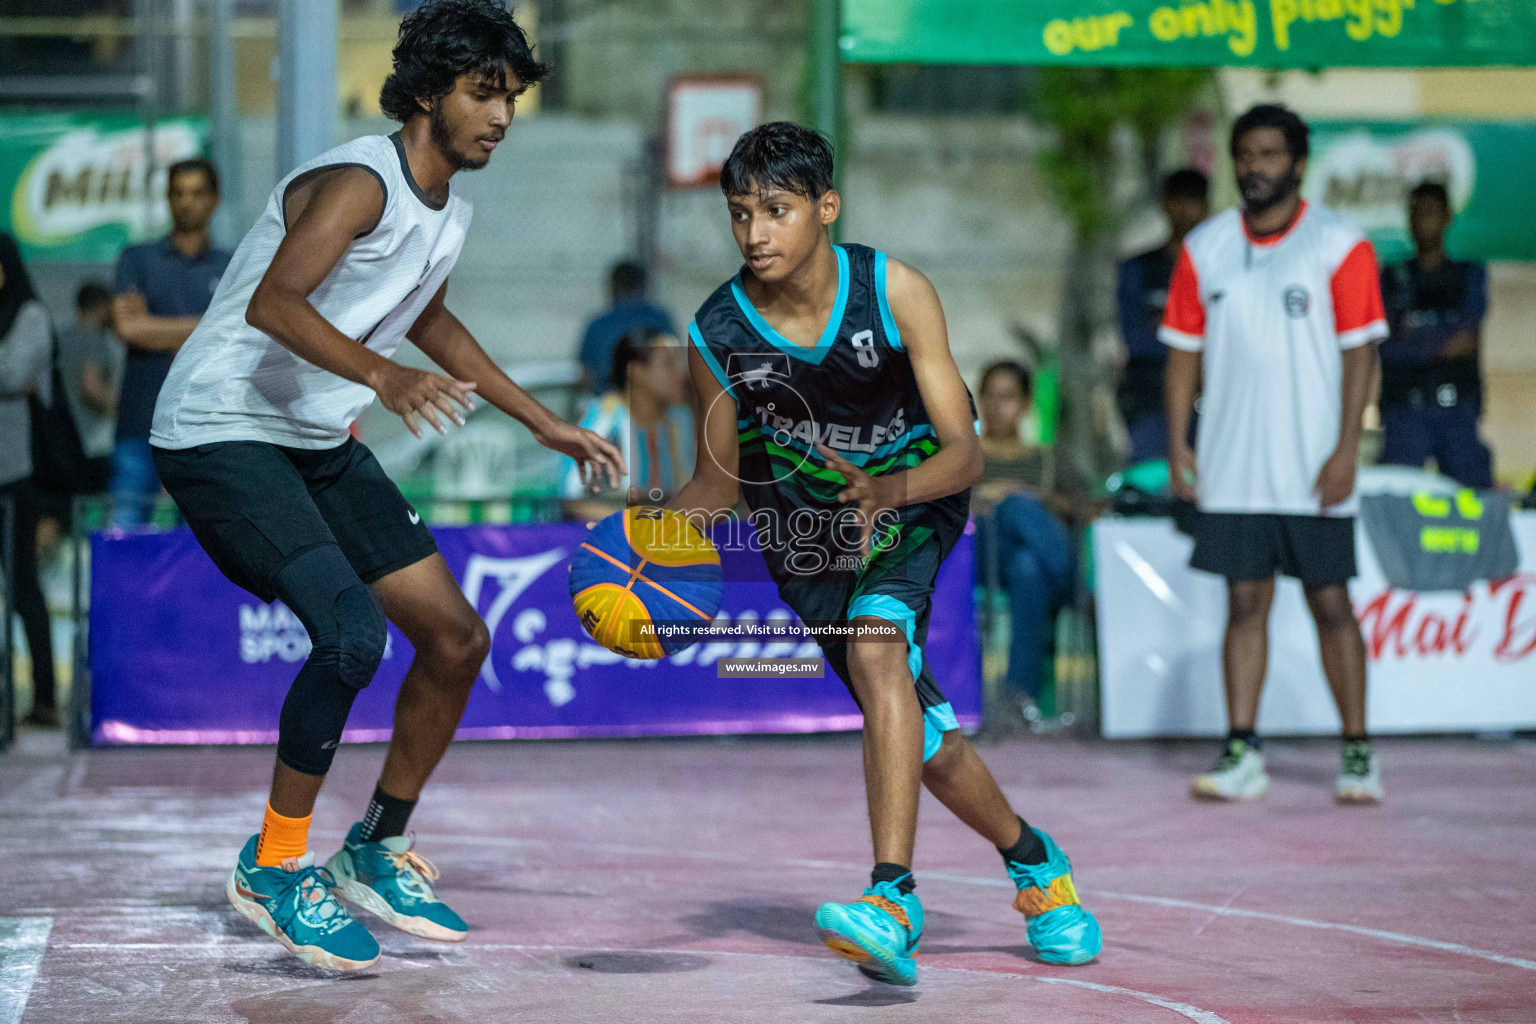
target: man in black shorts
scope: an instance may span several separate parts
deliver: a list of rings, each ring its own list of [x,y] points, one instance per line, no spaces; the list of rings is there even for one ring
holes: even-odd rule
[[[1267,622],[1278,572],[1300,579],[1319,636],[1323,666],[1341,715],[1344,744],[1335,797],[1341,802],[1375,802],[1381,798],[1380,769],[1366,733],[1366,655],[1346,584],[1356,573],[1354,534],[1356,464],[1375,346],[1387,333],[1374,254],[1358,228],[1331,210],[1306,203],[1298,194],[1308,152],[1308,126],[1286,108],[1260,105],[1236,120],[1230,142],[1243,206],[1206,221],[1187,236],[1173,274],[1161,337],[1170,348],[1166,385],[1171,476],[1175,492],[1200,504],[1192,567],[1226,577],[1229,608],[1223,655],[1230,733],[1213,770],[1194,779],[1192,795],[1216,800],[1262,796],[1268,783],[1254,726],[1269,656]],[[1197,390],[1203,394],[1196,450],[1188,447],[1188,425]]]
[[[603,439],[557,418],[505,377],[444,303],[447,277],[460,251],[472,212],[454,174],[484,166],[511,123],[515,98],[547,73],[504,5],[490,0],[434,0],[406,17],[380,106],[403,125],[394,135],[358,138],[309,162],[281,181],[230,263],[208,311],[177,356],[156,407],[152,439],[158,473],[206,551],[228,578],[265,600],[280,599],[305,623],[313,648],[282,705],[275,775],[260,833],[247,841],[225,886],[230,903],[289,950],[317,967],[356,971],[378,960],[379,944],[336,900],[335,893],[411,934],[446,941],[463,940],[468,925],[434,894],[435,871],[404,834],[407,816],[451,740],[491,641],[485,626],[460,590],[425,525],[348,427],[376,396],[418,436],[423,422],[442,431],[446,420],[462,423],[473,393],[525,424],[539,442],[617,480],[624,473],[620,452]],[[398,696],[392,740],[372,802],[323,869],[307,848],[311,812],[356,695],[372,679],[386,646],[386,618],[397,625],[417,652]],[[389,358],[406,337],[449,375],[407,369]]]

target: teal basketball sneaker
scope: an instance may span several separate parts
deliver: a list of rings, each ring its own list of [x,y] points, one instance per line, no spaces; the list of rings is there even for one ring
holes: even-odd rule
[[[377,842],[362,842],[360,821],[350,829],[343,846],[325,865],[336,877],[336,889],[342,897],[404,931],[423,938],[451,942],[463,941],[467,937],[468,924],[436,896],[432,883],[440,876],[434,865],[412,849],[412,838],[404,836],[389,837]]]
[[[1102,932],[1096,919],[1081,906],[1071,875],[1070,862],[1050,836],[1038,829],[1033,829],[1047,849],[1047,860],[1040,864],[1028,865],[1008,860],[1007,871],[1018,890],[1012,906],[1025,915],[1027,936],[1042,962],[1071,965],[1086,963],[1098,955],[1102,947]]]
[[[236,910],[278,941],[285,949],[316,967],[340,971],[356,971],[372,966],[380,957],[380,948],[373,936],[338,903],[329,889],[333,881],[330,871],[314,866],[312,853],[286,861],[282,867],[257,866],[255,859],[257,836],[252,836],[246,843],[226,884],[226,895]]]
[[[816,911],[815,920],[824,943],[837,954],[857,964],[866,975],[886,983],[910,986],[916,983],[915,954],[918,948],[923,924],[923,909],[915,893],[903,894],[894,882],[882,882],[865,891],[858,901],[848,904],[825,903]]]

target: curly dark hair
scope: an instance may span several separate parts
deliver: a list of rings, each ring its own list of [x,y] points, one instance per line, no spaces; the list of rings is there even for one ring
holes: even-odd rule
[[[380,107],[387,116],[402,123],[421,111],[419,100],[435,101],[451,92],[459,76],[471,72],[489,81],[499,81],[508,70],[527,88],[549,76],[550,67],[536,58],[526,35],[505,4],[494,0],[430,0],[402,20],[397,43],[393,51],[393,70],[381,88]]]
[[[833,150],[827,137],[814,129],[781,120],[757,126],[739,137],[721,170],[720,184],[725,196],[761,195],[773,189],[781,189],[816,201],[833,188]]]
[[[1283,133],[1289,153],[1293,160],[1302,160],[1308,158],[1310,151],[1310,129],[1298,115],[1283,105],[1275,104],[1261,104],[1253,107],[1237,118],[1232,127],[1230,137],[1230,154],[1235,157],[1240,140],[1250,131],[1260,128],[1277,128]]]

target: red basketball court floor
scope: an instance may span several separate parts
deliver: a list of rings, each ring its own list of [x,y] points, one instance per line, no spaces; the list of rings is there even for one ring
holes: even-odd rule
[[[468,943],[437,945],[371,923],[386,953],[374,970],[336,978],[292,959],[227,907],[221,887],[236,850],[259,821],[270,748],[101,750],[67,755],[50,736],[29,734],[0,765],[0,1024],[85,1021],[268,1022],[275,1024],[495,1021],[577,1022],[1080,1021],[1261,1024],[1536,1021],[1536,744],[1453,739],[1382,742],[1390,802],[1380,809],[1336,809],[1330,795],[1337,746],[1324,742],[1271,742],[1272,793],[1254,806],[1197,805],[1184,796],[1188,776],[1208,763],[1210,744],[1114,744],[1031,738],[982,748],[1024,815],[1051,831],[1074,859],[1079,890],[1104,927],[1105,951],[1095,964],[1067,969],[1032,960],[997,854],[925,797],[916,869],[928,917],[915,990],[872,984],[820,946],[810,919],[819,901],[856,897],[869,863],[856,738],[459,745],[448,757],[413,819],[421,850],[442,869],[441,892],[473,925]],[[377,747],[345,748],[315,815],[317,852],[326,857],[364,805],[383,753]]]

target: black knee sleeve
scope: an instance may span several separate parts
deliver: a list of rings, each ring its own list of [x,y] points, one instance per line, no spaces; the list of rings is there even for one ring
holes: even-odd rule
[[[328,771],[356,694],[368,685],[382,658],[387,637],[385,620],[371,591],[357,577],[337,546],[328,545],[304,551],[277,574],[273,588],[308,629],[312,646],[310,656],[298,674],[284,702],[280,719],[278,757],[288,767],[307,774],[322,775]]]

